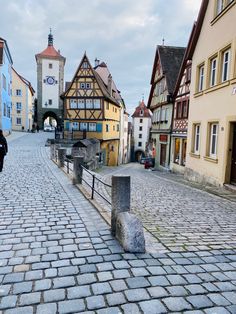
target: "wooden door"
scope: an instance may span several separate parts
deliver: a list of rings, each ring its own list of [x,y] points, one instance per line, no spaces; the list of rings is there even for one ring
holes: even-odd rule
[[[231,182],[235,184],[236,184],[236,123],[234,123],[233,130],[233,139],[232,156],[231,173]]]
[[[161,144],[160,159],[160,165],[164,166],[165,168],[166,162],[166,144]]]

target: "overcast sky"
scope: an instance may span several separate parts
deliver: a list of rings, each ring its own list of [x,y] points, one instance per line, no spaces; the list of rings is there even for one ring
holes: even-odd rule
[[[93,65],[96,57],[108,65],[114,80],[124,99],[129,113],[132,113],[144,94],[145,103],[147,102],[150,88],[150,78],[157,44],[162,44],[162,38],[165,37],[165,45],[176,46],[186,46],[194,20],[196,20],[200,6],[201,0],[61,0],[0,0],[0,36],[7,40],[13,60],[15,69],[23,76],[30,81],[36,91],[36,69],[35,54],[40,52],[47,47],[47,37],[51,26],[54,39],[54,47],[61,50],[61,54],[66,57],[65,76],[65,81],[71,80],[85,51]]]

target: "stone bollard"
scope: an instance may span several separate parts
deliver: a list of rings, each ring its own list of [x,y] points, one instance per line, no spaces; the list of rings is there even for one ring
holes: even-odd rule
[[[53,160],[55,159],[55,153],[56,145],[55,144],[51,144],[50,149],[50,159]]]
[[[64,162],[66,153],[66,149],[64,148],[58,148],[58,167],[61,168],[59,167],[64,167]]]
[[[73,159],[73,184],[82,184],[82,182],[83,168],[80,166],[84,164],[84,160],[83,156],[74,156]]]
[[[134,214],[130,213],[130,191],[131,193],[130,184],[130,176],[112,176],[112,209],[111,226],[111,230],[112,234],[116,237],[124,249],[125,251],[133,253],[145,253],[145,239],[142,224],[141,222]]]
[[[111,226],[111,231],[114,236],[116,235],[116,218],[118,213],[130,211],[130,176],[112,176],[112,205]]]

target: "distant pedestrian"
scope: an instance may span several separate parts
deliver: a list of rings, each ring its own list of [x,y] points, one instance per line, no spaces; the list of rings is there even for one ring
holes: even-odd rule
[[[4,158],[8,151],[8,147],[7,142],[3,134],[3,132],[4,131],[0,130],[0,172],[2,172],[4,160]]]
[[[37,132],[38,134],[39,132],[39,125],[36,126]]]

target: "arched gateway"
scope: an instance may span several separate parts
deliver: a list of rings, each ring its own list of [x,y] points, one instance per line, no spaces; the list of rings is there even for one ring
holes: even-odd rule
[[[35,55],[36,60],[37,64],[37,99],[38,97],[37,106],[37,123],[42,130],[44,122],[47,117],[53,117],[57,122],[57,126],[62,126],[63,122],[63,103],[59,96],[63,93],[64,79],[64,68],[66,59],[61,55],[59,49],[58,51],[54,48],[53,43],[53,36],[50,30],[50,34],[48,36],[48,46],[45,50],[40,53]]]

